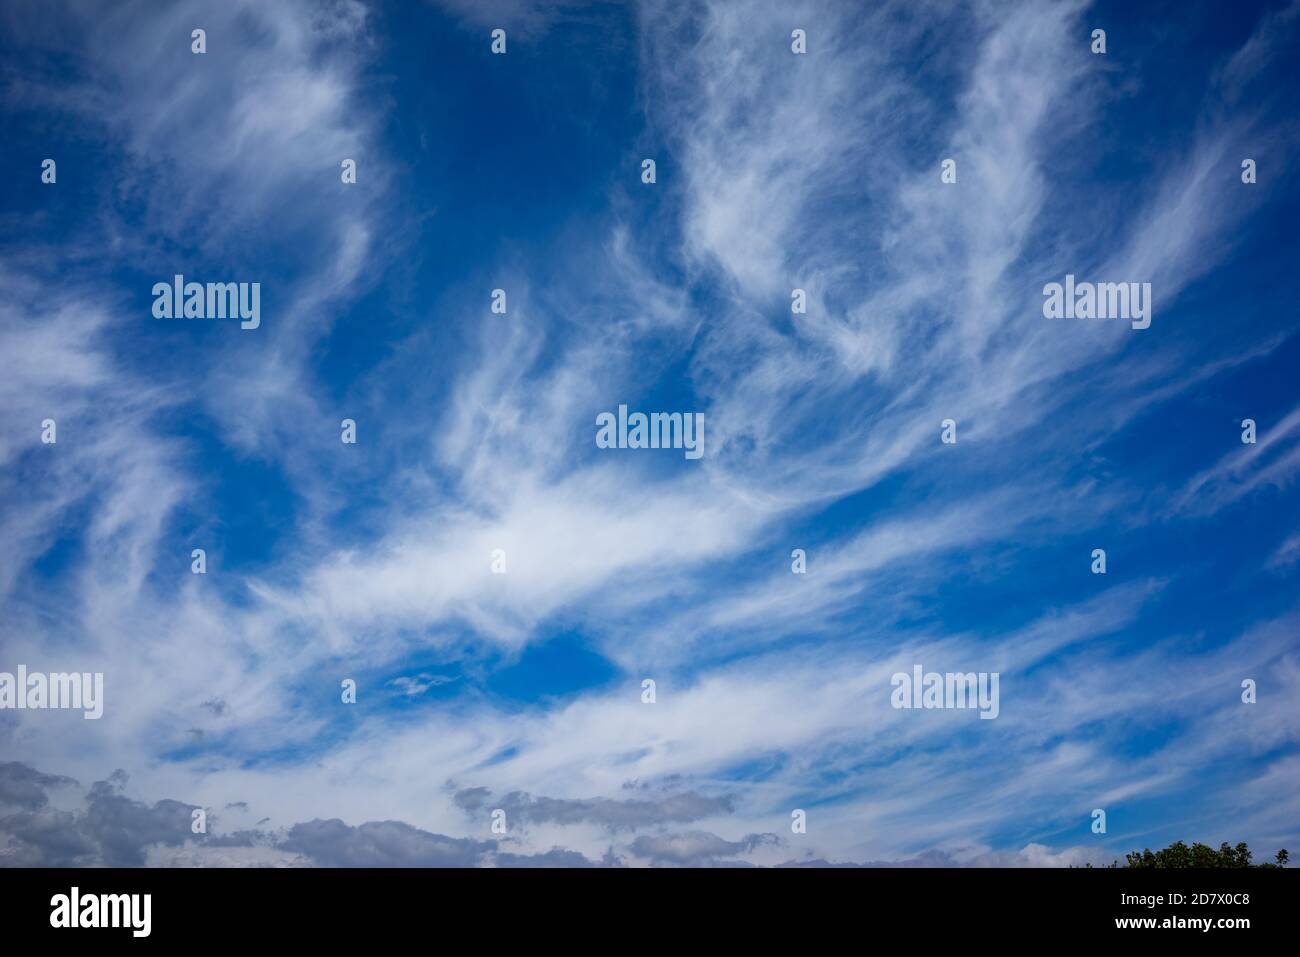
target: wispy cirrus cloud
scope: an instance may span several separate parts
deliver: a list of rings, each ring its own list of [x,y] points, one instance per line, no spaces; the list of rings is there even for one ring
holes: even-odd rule
[[[1291,539],[1243,542],[1227,525],[1257,500],[1286,514],[1293,490],[1294,397],[1258,387],[1241,402],[1216,398],[1287,350],[1288,324],[1218,324],[1215,312],[1249,298],[1228,276],[1282,268],[1259,251],[1272,205],[1286,209],[1289,120],[1250,98],[1273,71],[1295,8],[1263,13],[1245,43],[1189,70],[1188,116],[1172,109],[1150,136],[1132,89],[1158,78],[1140,55],[1103,64],[1086,49],[1086,5],[645,4],[634,9],[443,5],[455,44],[496,21],[528,44],[527,75],[571,37],[638,35],[638,46],[548,66],[594,76],[634,121],[554,114],[554,143],[492,139],[461,108],[519,134],[534,118],[510,96],[510,61],[455,61],[484,81],[482,99],[457,106],[450,77],[383,74],[413,32],[406,13],[358,3],[60,9],[48,23],[24,3],[5,10],[7,29],[52,57],[41,69],[5,71],[6,111],[41,109],[94,140],[94,163],[61,157],[59,190],[99,168],[71,224],[50,209],[4,217],[41,226],[7,258],[0,301],[0,465],[4,660],[107,672],[106,718],[70,736],[60,714],[2,716],[0,741],[27,764],[1,778],[7,862],[403,865],[1060,864],[1091,862],[1173,828],[1245,828],[1258,839],[1284,839],[1297,729],[1283,710],[1294,678]],[[150,325],[142,289],[177,270],[264,279],[269,318],[255,336],[169,336]],[[622,403],[705,411],[707,454],[696,468],[594,448],[593,417]],[[1158,310],[1151,330],[1045,321],[1040,289],[1069,272],[1154,281]],[[889,676],[914,665],[1003,674],[1000,718],[889,708]],[[1184,552],[1191,520],[1205,548],[1239,547],[1272,575],[1257,607]],[[1205,401],[1229,425],[1259,406],[1259,444],[1178,427]],[[187,835],[189,808],[222,807],[231,820],[205,842]],[[476,174],[443,193],[429,186],[459,153]],[[93,787],[79,808],[64,776],[93,781],[117,766],[132,777]],[[1114,809],[1112,834],[1090,844],[1086,814],[1099,803]],[[1243,195],[1236,164],[1249,148],[1269,174]],[[406,126],[420,112],[441,118],[433,148]],[[494,836],[483,813],[497,807],[519,828]],[[1088,555],[1110,549],[1110,579],[1088,574]],[[642,155],[660,162],[653,190],[635,179]],[[188,574],[195,545],[209,545],[209,575]],[[507,315],[487,312],[488,290],[509,290]],[[344,416],[360,421],[357,447],[338,442]],[[359,159],[356,188],[339,184],[342,158]],[[792,27],[809,30],[807,57],[789,52]],[[208,30],[209,54],[188,52],[192,27]],[[504,189],[510,215],[476,220]],[[1242,678],[1260,681],[1258,705],[1240,702]],[[793,808],[812,815],[808,835],[790,833]],[[57,446],[38,439],[46,416],[59,420]],[[339,700],[346,677],[361,679],[356,705]],[[957,159],[957,183],[939,182],[942,158]],[[807,574],[791,574],[791,549],[807,550]],[[940,422],[952,417],[960,442],[940,444]],[[808,313],[790,313],[792,289],[807,290]],[[577,191],[551,151],[582,170]]]

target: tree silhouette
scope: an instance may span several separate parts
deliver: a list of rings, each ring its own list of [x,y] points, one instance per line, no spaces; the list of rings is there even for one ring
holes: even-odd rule
[[[1154,852],[1149,849],[1127,853],[1124,865],[1115,860],[1109,868],[1247,868],[1251,867],[1278,868],[1286,866],[1289,860],[1287,849],[1278,850],[1274,861],[1257,864],[1251,864],[1252,853],[1245,842],[1240,842],[1234,847],[1223,841],[1218,851],[1207,845],[1197,842],[1189,846],[1184,841],[1177,841],[1165,848]]]

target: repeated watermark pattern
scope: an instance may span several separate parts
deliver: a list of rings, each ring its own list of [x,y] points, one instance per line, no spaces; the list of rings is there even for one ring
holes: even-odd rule
[[[704,413],[629,412],[626,403],[617,406],[617,413],[603,412],[596,416],[596,446],[602,449],[684,449],[685,459],[698,460],[704,455]]]
[[[100,672],[50,672],[29,671],[25,665],[19,664],[14,672],[0,672],[0,709],[37,710],[81,710],[85,719],[96,720],[102,717],[104,706],[104,674]]]
[[[996,719],[1000,712],[1000,674],[996,672],[950,672],[944,673],[924,672],[921,664],[915,664],[911,672],[896,672],[891,679],[892,692],[889,702],[896,709],[978,709],[980,719]]]
[[[239,318],[242,330],[258,329],[261,322],[261,282],[186,282],[183,275],[176,274],[171,283],[163,282],[156,283],[151,290],[154,298],[153,317],[161,319],[216,319]]]
[[[89,14],[57,2],[15,11],[5,143],[15,157],[0,278],[0,489],[15,506],[2,511],[0,728],[0,865],[573,865],[1104,864],[1123,835],[1156,833],[1164,794],[1181,827],[1245,821],[1271,840],[1296,833],[1273,812],[1296,788],[1296,658],[1300,438],[1289,293],[1295,140],[1276,82],[1300,21],[1295,4],[1232,18],[1233,31],[1160,24],[1161,43],[1198,57],[1190,87],[1149,83],[1151,26],[1139,14],[1051,0],[984,5],[506,2],[201,4]],[[50,899],[50,928],[153,931],[151,895],[69,890]],[[115,699],[105,722],[105,672],[31,669],[27,663],[108,667]],[[937,774],[965,789],[942,801],[915,800]]]

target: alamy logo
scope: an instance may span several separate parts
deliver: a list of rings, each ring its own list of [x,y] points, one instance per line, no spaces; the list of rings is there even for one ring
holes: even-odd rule
[[[77,886],[73,886],[69,894],[58,894],[51,898],[50,926],[56,928],[130,928],[136,938],[148,937],[151,932],[151,894],[88,894],[82,897]]]
[[[1084,282],[1076,283],[1074,274],[1067,274],[1064,284],[1053,282],[1046,284],[1043,289],[1044,298],[1043,311],[1044,318],[1117,319],[1131,320],[1132,329],[1146,329],[1151,325],[1152,287],[1151,282],[1104,282],[1098,283]]]
[[[911,674],[900,672],[893,675],[890,682],[894,689],[890,702],[895,709],[923,708],[927,709],[980,708],[980,719],[995,719],[1000,712],[999,697],[1000,673],[923,673],[922,665],[916,663]]]
[[[213,283],[185,282],[183,275],[176,273],[172,283],[158,282],[152,288],[154,317],[163,319],[180,318],[214,319],[225,318],[241,318],[241,329],[257,329],[260,325],[260,282],[241,282]]]
[[[103,712],[103,673],[28,673],[26,665],[19,665],[15,674],[0,671],[0,709],[77,709],[85,711],[83,718],[90,720],[99,719]]]
[[[596,444],[601,449],[620,448],[685,449],[685,459],[699,459],[703,454],[704,413],[628,413],[626,404],[620,404],[616,418],[614,413],[602,412],[595,417],[598,428]]]

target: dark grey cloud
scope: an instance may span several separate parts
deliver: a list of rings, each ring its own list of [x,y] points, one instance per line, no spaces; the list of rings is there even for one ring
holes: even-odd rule
[[[48,790],[76,783],[72,779],[43,774],[25,765],[9,764],[0,767],[0,790],[8,804],[25,809],[0,818],[0,861],[7,866],[70,866],[74,865],[139,866],[145,863],[147,849],[153,846],[177,847],[189,840],[202,842],[207,836],[191,834],[192,812],[197,806],[166,798],[151,805],[129,798],[121,793],[127,779],[124,771],[115,771],[107,780],[95,782],[85,796],[83,810],[72,812],[48,808]]]
[[[192,812],[198,806],[167,798],[151,804],[125,796],[127,777],[121,770],[92,785],[78,813],[49,808],[48,790],[76,784],[71,779],[48,775],[24,764],[0,764],[0,798],[17,812],[0,819],[0,864],[11,866],[143,866],[150,848],[188,845],[222,848],[259,846],[300,857],[316,865],[346,867],[564,867],[627,866],[612,845],[599,861],[559,846],[542,853],[518,853],[502,848],[498,841],[457,838],[430,832],[400,821],[374,821],[352,826],[338,819],[305,821],[275,834],[255,828],[216,834],[216,817],[209,816],[209,834],[192,834]],[[515,791],[496,799],[482,786],[455,790],[454,803],[471,814],[488,808],[503,807],[512,825],[593,823],[614,831],[663,826],[733,811],[733,797],[710,797],[691,791],[658,794],[641,785],[632,799],[555,799]],[[743,866],[735,857],[762,844],[778,842],[772,835],[751,835],[734,842],[700,831],[639,837],[630,848],[632,855],[657,864]],[[235,801],[226,807],[246,810],[246,802]]]
[[[207,846],[220,847],[251,847],[260,845],[271,846],[273,842],[273,837],[265,832],[253,829],[242,829],[226,834],[210,834],[203,837],[201,843]]]
[[[909,858],[855,862],[834,862],[819,858],[785,861],[779,867],[826,868],[949,868],[1079,866],[1086,864],[1103,866],[1115,858],[1112,853],[1102,848],[1074,849],[1055,854],[1044,846],[1031,845],[1019,850],[994,850],[974,848],[963,848],[953,852],[945,850],[929,849]]]
[[[212,832],[216,817],[208,816],[209,833],[192,833],[192,812],[199,806],[167,798],[150,804],[124,795],[127,777],[121,770],[92,785],[79,812],[49,808],[48,790],[76,784],[72,779],[46,774],[21,763],[0,764],[0,802],[17,811],[0,817],[0,866],[142,866],[151,847],[261,848],[296,855],[320,866],[355,866],[464,867],[490,865],[509,867],[569,867],[594,865],[583,854],[557,847],[540,854],[498,853],[498,842],[451,837],[429,832],[400,821],[366,822],[354,827],[336,819],[297,823],[285,833],[246,829],[224,834]],[[487,797],[470,789],[466,801]],[[227,807],[247,808],[246,802],[231,802]]]
[[[583,823],[595,824],[616,832],[622,830],[633,831],[641,828],[686,823],[722,814],[730,814],[734,809],[734,798],[728,795],[709,797],[692,791],[664,794],[657,797],[616,800],[607,798],[565,799],[536,796],[520,791],[511,792],[493,801],[490,790],[481,787],[458,790],[453,799],[458,806],[470,811],[477,811],[487,806],[504,809],[511,823],[572,825]]]
[[[681,866],[751,866],[746,862],[735,859],[738,855],[749,852],[760,846],[782,844],[781,838],[773,834],[750,834],[737,841],[728,841],[712,833],[696,831],[640,836],[629,846],[632,854],[656,864],[665,864]]]
[[[496,847],[496,842],[453,838],[425,831],[399,821],[369,822],[353,827],[337,819],[313,821],[294,825],[280,846],[284,849],[303,854],[326,866],[347,867],[469,867],[479,865]]]
[[[617,853],[611,844],[602,857],[600,862],[600,866],[605,867],[628,867],[627,860]]]
[[[561,867],[570,868],[587,868],[603,865],[592,861],[579,852],[556,847],[545,853],[518,855],[511,853],[499,853],[494,856],[493,863],[499,867],[526,868]]]
[[[908,868],[912,867],[933,868],[958,867],[964,866],[945,852],[936,850],[929,850],[913,858],[897,860],[885,860],[862,862],[840,861],[830,861],[823,858],[813,858],[786,861],[775,866],[782,868]]]
[[[13,867],[60,867],[98,864],[102,862],[99,847],[92,838],[81,829],[79,816],[68,811],[45,810],[40,812],[22,812],[0,818],[0,866]]]
[[[145,851],[150,845],[177,846],[196,836],[191,833],[192,812],[199,806],[165,798],[151,806],[120,794],[120,785],[109,782],[97,782],[92,786],[80,824],[83,831],[100,846],[104,862],[107,866],[142,866],[145,862]]]
[[[77,784],[72,778],[44,774],[29,766],[18,762],[0,763],[0,808],[16,808],[33,811],[48,805],[47,791],[52,788]]]
[[[456,805],[467,811],[475,811],[483,807],[490,798],[491,790],[485,787],[475,787],[457,790],[453,796],[453,800]]]
[[[427,831],[401,821],[372,821],[353,826],[335,818],[298,823],[286,830],[266,831],[257,826],[222,834],[215,831],[216,816],[208,815],[209,834],[192,834],[192,812],[199,806],[167,798],[150,804],[126,796],[127,775],[119,770],[90,787],[79,810],[69,811],[50,806],[49,791],[76,786],[74,779],[44,773],[23,763],[0,763],[0,867],[142,866],[153,848],[184,848],[171,858],[194,864],[217,862],[228,865],[283,863],[341,867],[626,867],[630,857],[653,866],[712,867],[750,867],[744,856],[761,847],[782,846],[785,842],[775,834],[757,832],[732,841],[703,830],[641,834],[628,845],[610,846],[598,860],[559,846],[541,853],[515,853],[507,841],[458,838]],[[514,791],[495,801],[489,788],[456,789],[454,803],[471,813],[503,806],[512,825],[527,821],[552,824],[597,823],[616,831],[731,811],[731,797],[710,798],[693,792],[667,793],[627,801],[549,799]],[[780,867],[918,867],[1041,866],[1050,849],[1034,845],[1020,852],[977,849],[956,852],[930,850],[900,861],[834,862],[819,858],[791,859]],[[217,853],[231,848],[257,849],[236,855]],[[655,794],[643,785],[632,786],[637,794]],[[246,809],[246,802],[234,801],[227,808]]]

